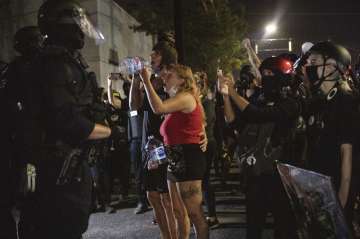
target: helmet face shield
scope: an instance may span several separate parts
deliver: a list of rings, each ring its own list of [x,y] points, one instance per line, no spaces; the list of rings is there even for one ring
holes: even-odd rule
[[[89,17],[85,12],[86,11],[82,8],[77,8],[70,11],[72,12],[68,11],[58,20],[58,23],[63,24],[73,24],[75,23],[86,36],[94,40],[95,40],[96,44],[100,44],[104,42],[105,42],[105,38],[103,34],[101,32],[92,22]]]
[[[95,40],[96,44],[100,44],[104,42],[105,42],[105,38],[99,29],[94,26],[89,17],[88,17],[83,9],[80,9],[79,14],[78,16],[73,16],[73,18],[75,22],[79,27],[84,34],[90,38],[94,40]]]

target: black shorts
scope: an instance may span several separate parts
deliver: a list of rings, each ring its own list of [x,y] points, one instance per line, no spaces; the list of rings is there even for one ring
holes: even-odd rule
[[[181,145],[167,146],[166,148],[166,152],[169,163],[167,173],[167,179],[172,182],[180,182],[198,180],[203,180],[206,169],[206,161],[204,152],[201,151],[199,144],[185,144]]]
[[[144,184],[144,187],[146,191],[155,191],[161,193],[168,193],[167,178],[167,165],[160,165],[158,169],[152,170],[148,170],[146,167],[144,170],[144,176],[143,180]]]

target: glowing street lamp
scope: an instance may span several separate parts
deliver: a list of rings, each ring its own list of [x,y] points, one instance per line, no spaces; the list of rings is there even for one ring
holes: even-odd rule
[[[268,24],[265,28],[265,35],[268,36],[274,34],[277,30],[277,25],[275,23],[272,23]]]

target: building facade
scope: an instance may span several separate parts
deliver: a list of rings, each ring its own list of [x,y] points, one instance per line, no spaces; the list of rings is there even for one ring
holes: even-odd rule
[[[97,26],[104,36],[106,41],[101,44],[96,44],[92,39],[86,39],[86,45],[82,52],[90,66],[90,69],[96,73],[100,85],[106,88],[106,77],[108,73],[116,71],[117,65],[121,59],[127,56],[140,56],[146,59],[149,57],[154,41],[153,37],[141,32],[134,32],[130,27],[137,24],[137,21],[116,3],[112,0],[78,0],[87,11],[95,26]],[[37,25],[37,13],[40,6],[46,0],[4,0],[0,2],[0,61],[10,62],[15,56],[15,52],[13,49],[13,37],[15,33],[19,28],[30,25]],[[115,82],[115,88],[121,89],[122,82]]]

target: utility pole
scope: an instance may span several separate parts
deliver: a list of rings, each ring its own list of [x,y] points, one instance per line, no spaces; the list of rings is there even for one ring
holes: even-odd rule
[[[178,54],[178,62],[182,64],[185,62],[184,44],[183,39],[184,32],[183,25],[183,0],[174,0],[174,18],[175,38],[175,43]]]

